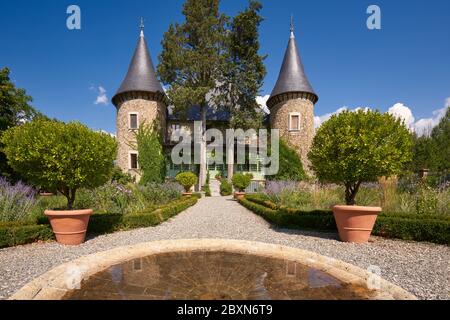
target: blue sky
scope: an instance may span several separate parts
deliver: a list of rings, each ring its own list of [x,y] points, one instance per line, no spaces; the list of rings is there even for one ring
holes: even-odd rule
[[[415,123],[422,120],[434,121],[450,95],[450,1],[446,0],[370,0],[348,0],[344,1],[326,0],[263,0],[264,8],[262,13],[265,18],[261,28],[261,52],[269,54],[266,63],[268,72],[261,95],[269,95],[276,81],[288,39],[290,14],[294,15],[297,39],[307,73],[320,98],[315,111],[319,120],[341,108],[371,107],[386,111],[396,104],[400,113],[412,111]],[[110,1],[104,0],[40,0],[0,1],[0,68],[6,66],[12,70],[12,77],[17,86],[25,88],[34,99],[33,105],[46,114],[65,121],[78,120],[93,128],[115,132],[115,109],[109,101],[125,75],[139,35],[139,16],[146,19],[146,34],[153,60],[156,65],[162,37],[171,22],[182,22],[181,8],[183,0],[150,1],[146,0]],[[66,8],[73,3],[81,7],[82,14],[82,31],[69,31],[66,27]],[[366,27],[366,8],[373,3],[380,6],[382,14],[382,30],[371,30]],[[221,0],[221,10],[232,16],[245,7],[247,0]],[[106,90],[108,105],[95,104],[100,86]]]

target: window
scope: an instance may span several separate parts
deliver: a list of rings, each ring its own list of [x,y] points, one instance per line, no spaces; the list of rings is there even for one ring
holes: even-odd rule
[[[135,130],[138,129],[138,114],[136,113],[130,113],[129,117],[130,115],[129,127],[131,130]]]
[[[292,131],[299,131],[300,129],[300,115],[296,113],[291,113],[293,114],[290,114],[289,126],[289,130]]]
[[[138,157],[137,153],[130,153],[130,169],[138,169]]]

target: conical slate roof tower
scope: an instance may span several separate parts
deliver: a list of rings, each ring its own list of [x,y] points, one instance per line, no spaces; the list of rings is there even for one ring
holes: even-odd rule
[[[157,78],[154,66],[150,56],[144,34],[144,28],[142,20],[140,36],[126,76],[112,100],[117,109],[117,134],[118,148],[117,165],[126,173],[132,174],[138,181],[142,175],[139,169],[135,132],[144,124],[159,129],[163,138],[166,131],[167,103],[167,97],[160,83]]]
[[[315,131],[314,126],[314,108],[315,104],[318,100],[318,96],[312,87],[306,75],[297,46],[292,21],[291,23],[290,37],[278,79],[267,104],[270,110],[270,118],[271,128],[279,130],[281,138],[287,142],[291,147],[295,149],[301,158],[305,171],[309,172],[309,162],[307,156],[311,146]]]
[[[318,98],[307,77],[304,68],[296,42],[293,27],[292,25],[289,42],[285,54],[283,62],[278,79],[267,104],[271,108],[276,101],[275,97],[288,93],[308,93],[312,95],[313,104],[317,102]]]

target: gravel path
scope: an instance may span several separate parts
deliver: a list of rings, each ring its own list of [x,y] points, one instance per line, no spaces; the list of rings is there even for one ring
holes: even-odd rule
[[[255,215],[229,198],[214,197],[200,200],[198,204],[168,221],[156,227],[136,230],[95,237],[79,247],[65,247],[53,242],[28,245],[0,250],[0,299],[8,298],[25,284],[54,267],[82,256],[118,247],[157,240],[204,238],[238,239],[271,243],[304,249],[345,261],[365,269],[372,265],[380,267],[384,278],[411,292],[421,299],[450,299],[450,247],[440,245],[374,238],[371,243],[363,245],[348,244],[337,241],[337,235],[329,234],[275,229],[261,218]]]

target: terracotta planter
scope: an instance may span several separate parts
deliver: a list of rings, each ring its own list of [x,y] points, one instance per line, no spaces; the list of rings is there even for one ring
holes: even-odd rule
[[[186,192],[182,193],[183,198],[184,197],[188,197],[192,196],[193,193],[191,192]]]
[[[56,211],[52,210],[46,210],[45,214],[49,219],[54,233],[58,242],[58,243],[66,245],[79,245],[83,243],[85,239],[89,219],[93,212],[90,208],[86,210]]]
[[[244,192],[236,192],[234,193],[234,197],[236,200],[240,200],[244,198],[246,193]]]
[[[368,242],[370,236],[376,221],[378,215],[381,213],[382,209],[379,207],[348,206],[343,205],[333,207],[334,216],[335,218],[341,240],[345,242],[360,243],[364,243]]]

